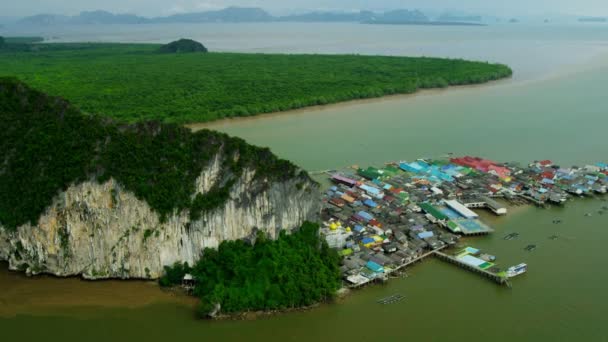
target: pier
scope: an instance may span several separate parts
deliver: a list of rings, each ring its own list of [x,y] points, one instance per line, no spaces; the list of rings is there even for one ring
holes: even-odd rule
[[[510,287],[508,280],[508,278],[500,276],[497,274],[489,272],[463,262],[454,257],[439,251],[433,251],[432,253],[436,256],[441,260],[454,264],[462,268],[473,272],[481,275],[501,285],[506,285]]]

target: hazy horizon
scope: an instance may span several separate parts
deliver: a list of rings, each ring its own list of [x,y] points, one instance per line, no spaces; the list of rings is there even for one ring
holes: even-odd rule
[[[567,0],[510,0],[508,4],[497,2],[490,3],[486,0],[413,0],[408,1],[390,0],[378,0],[374,1],[364,0],[290,0],[286,1],[276,0],[185,0],[170,1],[156,0],[45,0],[41,3],[37,0],[22,0],[16,3],[11,3],[9,8],[2,8],[2,16],[21,17],[42,14],[75,15],[83,11],[102,10],[114,13],[126,13],[149,17],[170,15],[179,13],[207,11],[220,9],[232,6],[243,7],[259,7],[273,14],[279,14],[298,13],[306,11],[353,11],[364,10],[417,9],[429,12],[455,11],[459,12],[489,16],[515,16],[562,15],[595,16],[608,15],[608,3],[604,0],[580,0],[575,2]]]

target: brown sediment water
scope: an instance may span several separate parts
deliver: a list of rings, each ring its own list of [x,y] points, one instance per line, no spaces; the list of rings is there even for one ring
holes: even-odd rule
[[[118,280],[90,281],[74,277],[66,278],[61,278],[45,275],[29,277],[20,272],[9,271],[7,263],[2,263],[0,267],[0,317],[9,317],[29,313],[53,313],[61,310],[77,307],[128,308],[138,308],[153,304],[170,303],[192,306],[196,303],[196,299],[176,291],[161,290],[156,281],[128,280],[130,281]]]

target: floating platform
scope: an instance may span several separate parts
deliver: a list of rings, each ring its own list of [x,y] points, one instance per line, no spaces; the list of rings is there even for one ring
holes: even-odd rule
[[[397,303],[401,301],[405,298],[403,295],[399,294],[395,294],[385,298],[383,298],[377,301],[377,303],[385,305],[389,304],[393,304]]]

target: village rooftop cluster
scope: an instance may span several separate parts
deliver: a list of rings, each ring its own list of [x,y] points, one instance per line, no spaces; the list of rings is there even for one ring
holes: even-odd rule
[[[442,249],[456,244],[461,235],[481,235],[491,233],[493,229],[481,221],[473,208],[484,208],[498,215],[507,215],[507,208],[502,202],[516,204],[533,203],[538,205],[563,204],[572,196],[587,196],[606,193],[608,185],[608,164],[602,163],[580,167],[562,168],[547,160],[535,162],[526,166],[510,163],[498,163],[485,159],[467,156],[456,158],[387,163],[383,168],[356,168],[356,174],[334,172],[330,174],[333,185],[323,196],[322,217],[324,221],[322,231],[330,247],[337,249],[343,257],[341,269],[344,279],[350,287],[357,287],[379,279],[384,281],[389,274],[425,257],[434,254],[472,270],[481,272],[502,282],[509,275],[520,274],[525,268],[525,264],[518,265],[518,269],[501,270],[492,263],[496,257],[488,255],[460,251],[453,256],[441,253]]]

